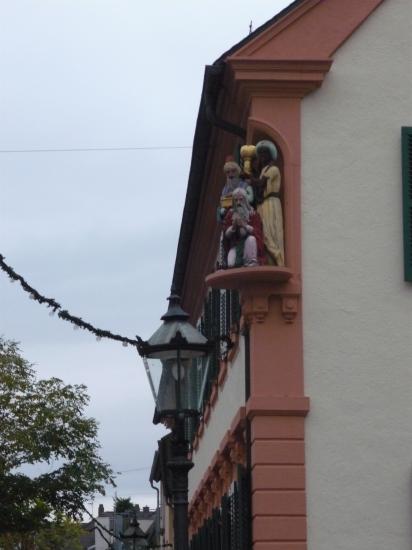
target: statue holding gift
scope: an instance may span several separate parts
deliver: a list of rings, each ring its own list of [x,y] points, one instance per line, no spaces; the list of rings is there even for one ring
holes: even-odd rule
[[[264,254],[262,224],[259,214],[253,208],[248,201],[246,191],[241,188],[236,188],[232,194],[232,207],[226,213],[223,223],[223,242],[227,258],[227,267],[252,267],[264,263]]]
[[[254,198],[253,187],[246,181],[240,178],[241,171],[240,167],[230,156],[225,163],[223,169],[226,176],[226,182],[221,193],[220,204],[218,215],[219,220],[223,220],[227,211],[232,207],[232,194],[235,189],[240,188],[245,190],[248,202],[252,205]]]
[[[281,180],[280,170],[275,164],[278,155],[276,146],[271,141],[263,140],[256,144],[256,149],[260,170],[260,174],[259,179],[252,180],[260,199],[257,206],[257,210],[262,220],[265,250],[267,255],[268,263],[272,265],[285,266],[284,253],[284,242],[283,221],[282,206],[280,198]]]

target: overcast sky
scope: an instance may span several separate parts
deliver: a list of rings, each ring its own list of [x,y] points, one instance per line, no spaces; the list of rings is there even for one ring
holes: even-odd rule
[[[160,316],[166,311],[190,163],[192,142],[205,67],[248,34],[251,19],[255,29],[291,2],[287,0],[160,1],[148,3],[135,0],[1,0],[0,5],[0,243],[0,254],[42,294],[56,299],[65,309],[99,327],[128,336],[148,338],[160,324]],[[52,316],[0,272],[0,335],[20,341],[24,356],[34,364],[40,377],[60,377],[67,383],[86,383],[92,401],[88,413],[99,421],[102,456],[119,473],[117,494],[154,507],[156,497],[147,480],[157,441],[164,432],[151,424],[154,405],[140,359],[132,348],[110,341],[96,342],[95,337]],[[187,146],[181,149],[159,150],[62,152],[3,152],[13,150],[102,147],[159,147],[164,146]],[[109,509],[115,492],[109,487],[107,499],[96,497],[94,511],[101,501]]]

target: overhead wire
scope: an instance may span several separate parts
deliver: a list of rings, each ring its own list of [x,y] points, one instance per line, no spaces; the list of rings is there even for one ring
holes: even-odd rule
[[[70,152],[95,152],[116,151],[120,151],[157,150],[167,150],[190,149],[193,147],[187,145],[179,146],[165,146],[148,146],[102,147],[79,147],[57,148],[39,148],[17,149],[0,149],[0,154],[29,153],[47,153]]]

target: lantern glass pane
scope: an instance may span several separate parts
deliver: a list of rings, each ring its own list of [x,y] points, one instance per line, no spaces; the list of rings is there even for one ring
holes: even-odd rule
[[[182,374],[180,382],[181,392],[180,398],[181,402],[181,408],[186,412],[188,416],[197,414],[201,412],[203,403],[203,395],[205,387],[205,382],[208,369],[208,359],[205,357],[197,357],[199,358],[188,360],[181,360],[181,364]]]
[[[174,358],[164,359],[144,358],[145,367],[148,375],[149,381],[155,401],[157,410],[160,416],[172,416],[177,412],[181,412],[188,416],[193,416],[201,412],[202,400],[208,368],[207,369],[208,361],[206,357],[198,357],[195,359],[182,357],[178,359],[178,354],[175,350]]]

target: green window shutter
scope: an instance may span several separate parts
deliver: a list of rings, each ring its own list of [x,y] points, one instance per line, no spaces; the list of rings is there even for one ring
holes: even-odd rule
[[[404,275],[405,281],[412,281],[412,127],[402,127],[402,167],[403,189],[403,221],[404,243]]]

